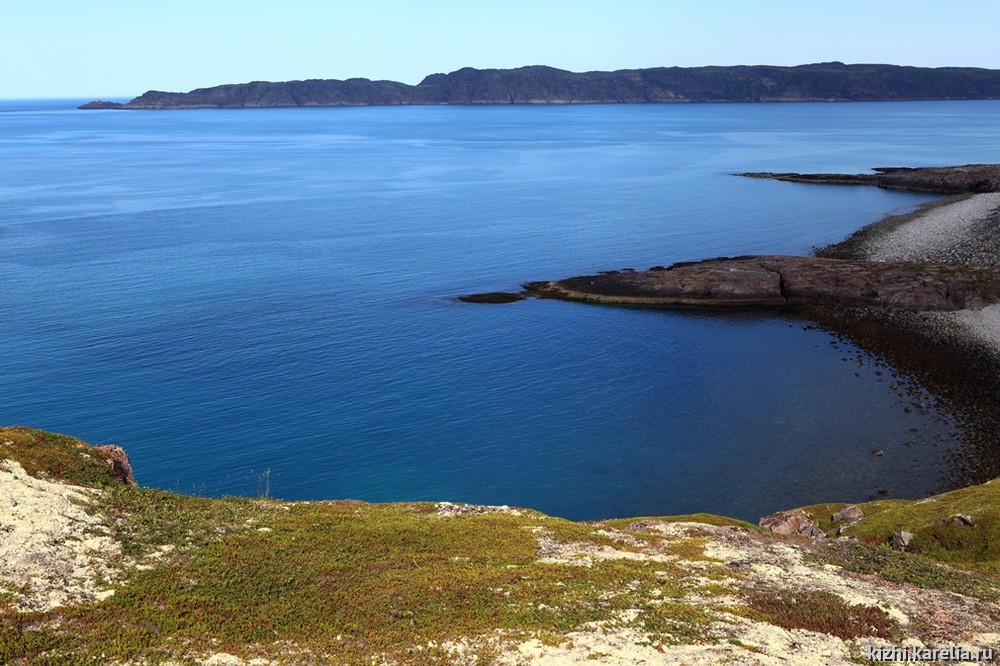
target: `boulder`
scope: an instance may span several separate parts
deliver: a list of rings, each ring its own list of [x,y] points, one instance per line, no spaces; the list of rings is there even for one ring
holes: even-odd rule
[[[889,537],[889,544],[892,549],[900,552],[905,551],[913,539],[916,535],[914,533],[907,531],[898,531]]]
[[[973,518],[967,514],[957,514],[948,519],[947,523],[948,522],[953,525],[958,526],[973,526],[974,522]]]
[[[864,518],[864,512],[856,505],[852,505],[844,508],[832,515],[832,520],[836,522],[842,522],[847,524],[843,526],[854,524]]]
[[[780,511],[761,518],[759,522],[760,526],[770,529],[774,534],[789,535],[797,535],[815,537],[824,537],[825,533],[813,519],[810,515],[802,511]]]

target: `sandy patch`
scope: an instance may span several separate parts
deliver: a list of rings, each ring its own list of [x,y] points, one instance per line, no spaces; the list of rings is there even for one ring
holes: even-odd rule
[[[0,463],[0,589],[16,594],[18,610],[46,610],[63,605],[103,599],[114,593],[102,583],[116,580],[117,572],[111,563],[118,560],[120,546],[110,537],[101,517],[88,511],[86,505],[101,491],[75,487],[31,477],[16,461],[6,460]]]

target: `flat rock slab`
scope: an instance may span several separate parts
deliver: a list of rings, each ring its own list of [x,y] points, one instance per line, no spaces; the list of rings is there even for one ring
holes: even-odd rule
[[[761,172],[750,172],[738,174],[742,176],[819,184],[841,184],[874,185],[880,188],[944,194],[1000,192],[1000,164],[974,164],[960,166],[907,168],[903,167],[889,167],[875,168],[873,174],[816,174]]]
[[[626,305],[775,306],[800,305],[831,305],[851,307],[870,307],[910,311],[944,311],[981,308],[1000,301],[1000,268],[903,262],[879,262],[771,255],[713,259],[691,263],[680,263],[665,269],[614,272],[525,285],[526,293],[540,297],[599,303]]]

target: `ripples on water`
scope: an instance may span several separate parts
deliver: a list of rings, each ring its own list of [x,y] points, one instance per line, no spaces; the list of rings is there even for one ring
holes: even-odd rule
[[[872,104],[391,108],[172,112],[75,112],[57,103],[6,105],[0,137],[0,369],[4,420],[126,446],[143,484],[209,494],[255,494],[265,469],[274,495],[289,499],[446,500],[523,505],[573,519],[709,511],[749,518],[783,507],[833,499],[862,500],[881,489],[909,497],[936,489],[952,433],[946,414],[906,412],[888,371],[850,345],[780,314],[634,310],[544,301],[487,306],[456,303],[455,294],[516,288],[521,281],[743,253],[805,253],[891,211],[911,208],[929,197],[863,188],[817,187],[734,178],[742,170],[861,171],[873,166],[986,162],[1000,142],[989,124],[997,102]]]

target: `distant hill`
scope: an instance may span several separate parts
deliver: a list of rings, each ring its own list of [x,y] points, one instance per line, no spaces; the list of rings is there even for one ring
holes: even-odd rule
[[[372,81],[364,78],[230,84],[180,93],[149,91],[124,104],[96,100],[79,108],[157,109],[472,104],[660,103],[710,102],[874,101],[1000,99],[1000,70],[973,68],[922,68],[891,65],[830,62],[789,67],[769,66],[714,66],[689,68],[673,67],[576,73],[545,66],[531,66],[512,69],[484,69],[464,68],[448,74],[432,74],[415,86],[391,81]]]

